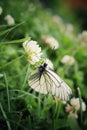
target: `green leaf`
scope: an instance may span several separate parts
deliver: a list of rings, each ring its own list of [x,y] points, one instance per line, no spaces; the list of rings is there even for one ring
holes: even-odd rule
[[[69,126],[68,121],[69,120],[63,119],[57,119],[59,120],[55,120],[55,127],[56,129],[60,128],[64,128]],[[73,130],[75,130],[74,128]]]
[[[72,116],[69,116],[68,118],[68,122],[70,129],[71,130],[81,130],[81,129],[78,123],[76,118]]]

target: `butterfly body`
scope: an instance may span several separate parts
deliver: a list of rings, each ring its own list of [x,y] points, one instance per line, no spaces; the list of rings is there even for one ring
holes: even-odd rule
[[[48,65],[48,64],[45,63],[41,65],[34,71],[34,73],[30,75],[29,80],[29,84],[31,87],[31,88],[40,93],[45,94],[50,93],[55,96],[62,99],[63,100],[68,100],[69,98],[69,96],[72,92],[69,86],[62,80],[58,74],[57,74],[51,69],[50,68]]]
[[[41,79],[41,75],[45,72],[47,65],[45,62],[44,64],[39,66],[38,69],[40,73],[40,77]]]

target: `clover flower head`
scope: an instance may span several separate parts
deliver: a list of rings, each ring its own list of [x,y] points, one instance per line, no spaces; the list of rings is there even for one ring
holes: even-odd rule
[[[80,43],[85,47],[87,47],[87,31],[83,31],[83,32],[79,34],[77,38]]]
[[[80,109],[80,105],[79,98],[73,98],[70,100],[70,104],[75,107],[76,110],[78,111]]]
[[[50,46],[50,48],[55,50],[59,48],[59,43],[58,42],[54,37],[50,36],[42,36],[42,41],[46,44]]]
[[[37,62],[39,62],[41,58],[42,54],[41,52],[41,48],[39,46],[36,41],[31,40],[31,41],[28,40],[24,42],[23,45],[23,46],[28,57],[28,62],[33,65]]]
[[[68,55],[64,55],[61,60],[61,64],[62,62],[63,64],[71,66],[74,65],[75,62],[75,58],[72,56]]]
[[[75,107],[76,110],[78,111],[80,108],[80,103],[79,98],[73,98],[70,100],[70,104]],[[85,111],[86,110],[86,106],[84,102],[82,101],[81,100],[82,107],[82,111]]]
[[[73,98],[70,100],[70,104],[67,104],[66,109],[65,107],[66,111],[66,113],[67,111],[70,115],[76,117],[74,118],[78,118],[78,112],[80,109],[80,103],[79,98]],[[83,113],[86,109],[86,106],[85,101],[84,103],[81,99],[81,104],[82,106],[81,105],[82,108]]]
[[[14,19],[9,13],[6,17],[5,15],[5,19],[8,25],[14,25],[15,23]]]

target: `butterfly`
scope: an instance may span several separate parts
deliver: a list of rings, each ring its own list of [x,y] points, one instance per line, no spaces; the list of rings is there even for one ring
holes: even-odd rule
[[[69,96],[72,92],[71,88],[61,79],[59,75],[54,72],[48,65],[47,63],[44,63],[42,64],[38,67],[37,68],[30,76],[28,82],[30,87],[35,90],[35,91],[43,94],[47,94],[50,93],[56,97],[57,97],[63,100],[68,100],[69,98]]]

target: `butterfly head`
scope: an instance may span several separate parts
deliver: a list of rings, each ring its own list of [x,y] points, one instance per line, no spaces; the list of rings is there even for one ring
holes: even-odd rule
[[[45,64],[40,65],[38,68],[41,73],[43,73],[45,70],[47,66],[47,63],[43,63]]]

